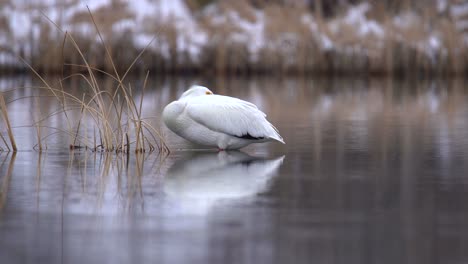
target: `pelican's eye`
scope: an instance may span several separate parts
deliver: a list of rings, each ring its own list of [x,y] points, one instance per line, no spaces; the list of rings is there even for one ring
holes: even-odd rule
[[[205,94],[207,95],[211,95],[214,94],[210,91],[206,91]]]

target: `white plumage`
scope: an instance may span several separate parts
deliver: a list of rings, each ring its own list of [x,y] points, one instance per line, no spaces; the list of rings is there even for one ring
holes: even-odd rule
[[[238,149],[246,146],[252,143],[259,143],[274,140],[284,143],[276,128],[266,120],[266,114],[261,111],[252,103],[228,96],[214,95],[208,88],[201,86],[192,86],[190,89],[183,93],[179,100],[173,102],[166,106],[163,112],[163,120],[168,128],[178,135],[196,144],[223,149]]]

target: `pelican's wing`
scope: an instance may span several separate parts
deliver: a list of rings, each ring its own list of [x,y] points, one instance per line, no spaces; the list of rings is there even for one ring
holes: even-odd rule
[[[253,139],[270,138],[277,140],[284,143],[276,128],[265,119],[266,115],[253,104],[236,98],[218,95],[210,95],[208,96],[202,96],[195,98],[188,103],[186,109],[186,113],[195,121],[207,127],[212,130],[232,135],[238,137]]]

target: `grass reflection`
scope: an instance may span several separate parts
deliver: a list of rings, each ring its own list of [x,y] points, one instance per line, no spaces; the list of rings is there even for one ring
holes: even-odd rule
[[[3,171],[4,166],[8,167],[7,168],[6,173],[1,179],[0,182],[0,214],[1,214],[5,205],[7,201],[7,196],[9,188],[15,162],[16,158],[16,153],[14,152],[10,155],[6,155],[3,160],[0,166],[0,171]]]
[[[169,157],[141,153],[133,155],[116,155],[112,153],[95,153],[83,151],[76,151],[69,154],[48,152],[22,152],[18,163],[15,155],[5,155],[0,168],[5,176],[1,178],[0,209],[50,213],[106,215],[123,214],[173,214],[205,214],[213,206],[221,201],[231,201],[252,197],[267,190],[283,161],[284,156],[274,159],[254,157],[242,152],[188,152]],[[30,164],[32,160],[36,161],[35,165],[23,165]]]

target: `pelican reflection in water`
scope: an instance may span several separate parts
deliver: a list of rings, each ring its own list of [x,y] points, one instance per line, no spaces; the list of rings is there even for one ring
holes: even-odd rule
[[[188,213],[201,214],[206,212],[214,205],[218,202],[238,199],[252,197],[259,193],[266,191],[272,178],[276,176],[279,168],[283,161],[284,156],[273,159],[268,159],[253,157],[238,151],[230,151],[217,153],[213,152],[191,153],[177,161],[173,164],[167,173],[165,180],[164,190],[167,196],[172,202],[171,204],[182,213]]]

